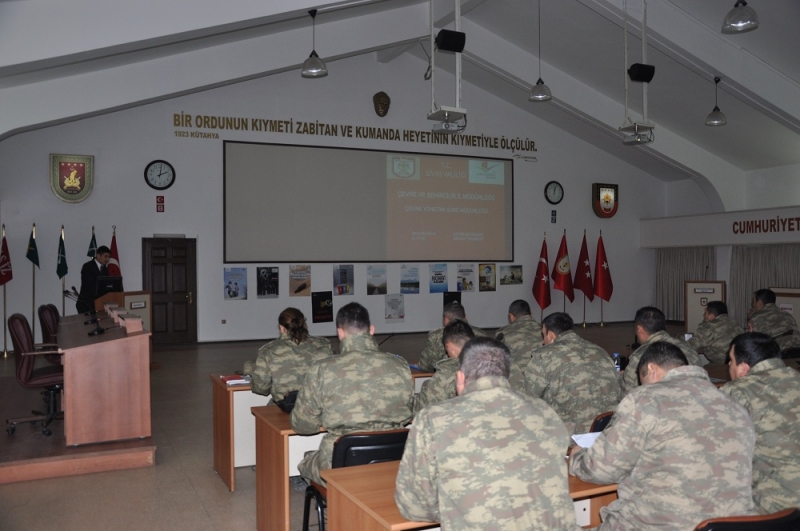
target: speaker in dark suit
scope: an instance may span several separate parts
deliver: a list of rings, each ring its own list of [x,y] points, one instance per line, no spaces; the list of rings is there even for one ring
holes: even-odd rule
[[[103,276],[109,276],[106,265],[110,258],[110,249],[106,246],[101,246],[96,251],[95,258],[87,262],[82,266],[81,273],[81,286],[78,299],[76,303],[76,307],[79,313],[94,312],[94,301],[98,297],[97,288],[97,278]]]

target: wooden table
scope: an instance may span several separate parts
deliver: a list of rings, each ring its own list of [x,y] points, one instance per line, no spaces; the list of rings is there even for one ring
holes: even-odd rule
[[[321,476],[326,480],[328,492],[327,505],[327,530],[332,531],[346,531],[354,529],[361,531],[392,531],[426,529],[437,529],[439,524],[428,522],[411,522],[402,517],[394,501],[395,484],[399,461],[326,470],[321,471]],[[590,500],[590,527],[600,525],[599,509],[617,499],[617,484],[599,485],[585,482],[573,476],[569,476],[569,490],[574,501]]]
[[[433,376],[433,372],[424,371],[417,369],[411,368],[412,381],[413,381],[415,393],[416,394],[420,393],[423,383],[428,380]]]

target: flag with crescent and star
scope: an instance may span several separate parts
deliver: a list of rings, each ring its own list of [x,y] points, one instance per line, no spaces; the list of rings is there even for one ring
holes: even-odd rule
[[[548,254],[547,256],[546,236],[543,242],[532,290],[533,295],[542,310],[548,307],[551,303],[549,277]]]

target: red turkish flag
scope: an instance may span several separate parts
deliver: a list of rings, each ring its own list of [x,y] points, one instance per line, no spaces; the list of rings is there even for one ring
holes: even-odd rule
[[[536,271],[536,275],[533,283],[532,292],[535,299],[542,310],[546,308],[551,304],[549,278],[548,274],[549,268],[546,241],[546,237],[543,242],[540,256]]]
[[[598,241],[596,257],[594,291],[595,295],[608,302],[613,294],[613,284],[607,259],[603,243],[602,234]]]
[[[589,300],[593,302],[594,296],[594,291],[591,272],[589,256],[585,233],[583,239],[583,240],[575,273],[573,287],[578,290],[582,291]]]
[[[5,285],[8,281],[12,280],[13,276],[9,253],[5,236],[2,236],[2,243],[0,249],[0,285]]]
[[[568,253],[566,237],[565,232],[562,238],[554,267],[552,271],[553,289],[561,290],[570,301],[574,301],[574,292]]]
[[[110,250],[110,259],[107,265],[107,268],[109,276],[121,276],[121,270],[119,261],[119,257],[116,240],[115,230],[112,236],[112,240]]]

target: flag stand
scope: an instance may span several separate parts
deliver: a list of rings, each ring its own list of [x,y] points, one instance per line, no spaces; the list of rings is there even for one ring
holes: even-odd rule
[[[600,305],[601,311],[601,320],[599,324],[600,327],[604,327],[607,325],[604,323],[603,316],[603,300],[601,297],[601,307]]]

